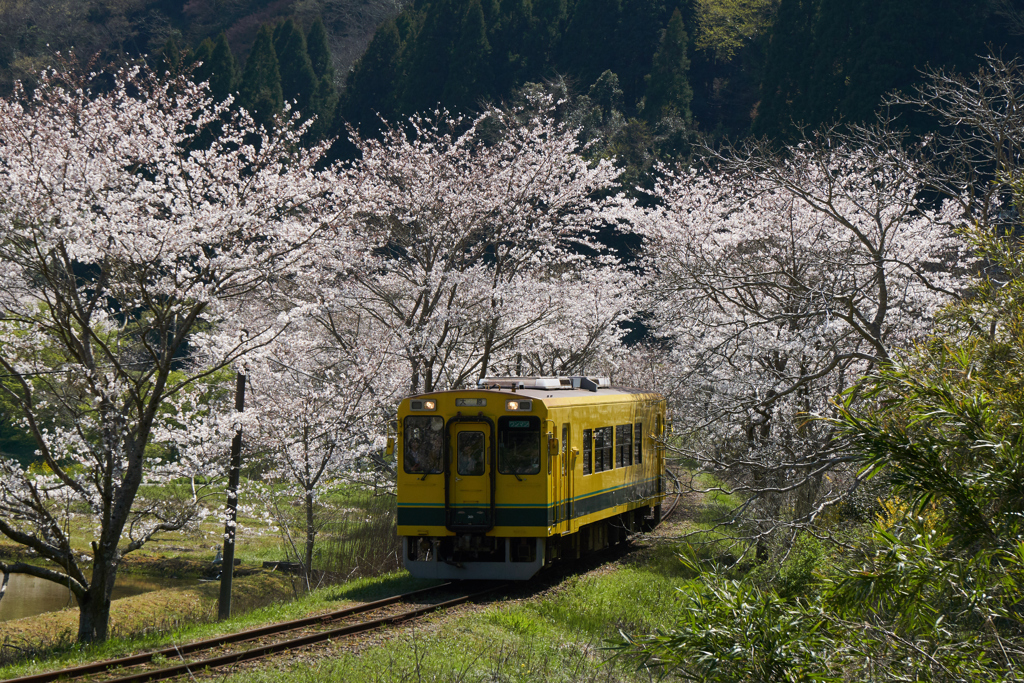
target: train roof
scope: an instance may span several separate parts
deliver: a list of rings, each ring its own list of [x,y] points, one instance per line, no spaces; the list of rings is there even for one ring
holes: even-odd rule
[[[607,377],[488,377],[479,380],[476,387],[430,392],[419,396],[451,393],[484,392],[538,399],[547,404],[561,403],[565,400],[573,402],[589,398],[605,398],[642,395],[661,398],[656,392],[628,387],[612,386]]]

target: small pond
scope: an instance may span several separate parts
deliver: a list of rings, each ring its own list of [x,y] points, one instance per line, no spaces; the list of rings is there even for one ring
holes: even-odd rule
[[[66,586],[22,574],[11,574],[6,594],[0,602],[0,622],[16,619],[76,606],[74,598]],[[117,578],[113,594],[114,600],[156,590],[194,585],[198,582],[194,579],[174,579],[148,576],[122,575]]]

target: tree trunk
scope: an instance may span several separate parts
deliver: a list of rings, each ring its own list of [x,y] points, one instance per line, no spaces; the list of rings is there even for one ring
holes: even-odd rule
[[[108,638],[111,598],[117,570],[117,565],[102,553],[97,553],[90,587],[83,598],[79,600],[80,615],[77,641],[81,644],[103,642]]]
[[[304,570],[306,577],[307,589],[311,589],[311,576],[313,556],[313,551],[316,532],[314,521],[314,515],[313,492],[308,490],[305,497],[306,519],[306,536],[305,549]]]

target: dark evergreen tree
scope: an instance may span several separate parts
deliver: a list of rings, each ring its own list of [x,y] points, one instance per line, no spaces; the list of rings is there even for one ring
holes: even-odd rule
[[[226,35],[222,30],[214,42],[210,57],[209,77],[210,91],[216,101],[222,101],[231,95],[235,95],[238,84],[238,67]]]
[[[908,89],[920,80],[920,69],[930,65],[956,70],[968,70],[974,67],[976,54],[987,52],[984,44],[989,38],[985,31],[984,20],[987,6],[979,0],[891,0],[878,7],[861,0],[847,11],[859,10],[858,15],[870,19],[864,36],[854,36],[844,69],[844,88],[835,106],[838,113],[848,120],[857,121],[869,120],[877,109],[884,94],[895,89]]]
[[[885,93],[898,89],[910,89],[920,78],[920,69],[929,66],[966,70],[973,68],[977,54],[988,51],[985,45],[991,34],[985,0],[892,0],[883,4],[869,0],[782,0],[766,60],[760,100],[753,132],[781,138],[793,133],[793,120],[813,127],[838,121],[859,122],[871,120]]]
[[[312,68],[318,79],[327,77],[332,84],[335,73],[332,55],[329,44],[326,28],[321,18],[318,17],[311,26],[306,38],[307,51]]]
[[[312,66],[307,50],[305,38],[291,18],[278,25],[275,29],[274,49],[277,56],[283,100],[292,104],[293,109],[299,111],[304,121],[313,115],[312,104],[316,91],[318,80]]]
[[[544,56],[546,61],[551,60],[551,54],[557,46],[558,41],[564,33],[568,19],[568,8],[566,0],[536,0],[532,4],[532,15],[535,20],[534,29],[537,34],[537,39],[544,47]]]
[[[191,76],[192,80],[197,83],[208,82],[210,77],[211,59],[214,46],[213,41],[207,38],[200,43],[192,53],[190,58]]]
[[[619,23],[610,47],[615,51],[612,69],[618,77],[625,101],[632,107],[637,103],[644,91],[645,77],[651,70],[651,59],[658,48],[661,32],[659,28],[665,25],[666,18],[662,13],[661,0],[630,0],[629,4],[624,4]]]
[[[182,56],[174,34],[166,40],[162,50],[157,71],[162,74],[176,75],[180,70],[182,66]]]
[[[310,63],[317,80],[311,103],[311,112],[317,116],[317,122],[311,132],[313,138],[320,139],[326,136],[330,128],[338,99],[334,82],[335,72],[326,29],[321,19],[317,18],[310,28],[306,41]]]
[[[207,83],[211,97],[217,103],[221,103],[234,94],[236,71],[234,59],[224,33],[221,33],[216,43],[207,38],[203,40],[193,53],[191,61],[191,79],[197,83]],[[213,122],[204,130],[199,132],[192,143],[195,147],[205,149],[219,136],[222,130],[222,122]]]
[[[652,61],[652,70],[646,80],[644,118],[653,124],[667,116],[679,117],[686,121],[691,119],[690,105],[693,97],[692,90],[688,79],[689,61],[687,50],[687,37],[680,12],[676,9],[671,17]]]
[[[455,46],[460,36],[465,5],[459,6],[458,0],[434,0],[425,13],[422,27],[418,32],[413,43],[407,49],[406,83],[400,105],[403,112],[408,113],[433,109],[440,104],[454,56]]]
[[[877,14],[879,7],[872,2],[870,7],[865,7],[865,0],[818,0],[819,8],[814,20],[811,39],[806,48],[810,56],[809,71],[804,89],[803,97],[795,102],[792,111],[802,121],[811,126],[817,126],[823,122],[835,120],[843,115],[840,106],[848,87],[849,65],[870,38],[872,30],[869,24],[872,18],[865,14],[865,10],[872,15]],[[869,112],[876,105],[877,101],[869,105]]]
[[[588,93],[589,98],[601,111],[601,122],[603,126],[608,123],[616,111],[621,111],[623,102],[623,92],[617,75],[609,70],[606,70],[591,87]]]
[[[807,94],[810,87],[810,76],[814,62],[812,50],[819,0],[781,0],[778,12],[769,42],[761,87],[761,96],[752,128],[754,134],[775,137],[784,136],[791,128],[794,121],[799,122],[807,108]]]
[[[469,112],[475,109],[480,101],[490,94],[489,90],[492,80],[490,73],[490,46],[487,39],[484,14],[479,0],[471,0],[463,19],[461,34],[455,48],[455,55],[441,99],[444,106],[454,111]]]
[[[247,59],[239,90],[239,102],[252,116],[257,125],[271,126],[274,116],[284,108],[280,73],[276,53],[274,48],[272,30],[268,25],[263,25],[260,29],[252,49]]]
[[[491,32],[491,43],[492,55],[491,68],[497,92],[506,93],[517,87],[535,71],[535,62],[543,60],[543,56],[537,54],[538,50],[536,40],[540,37],[536,29],[531,0],[502,0],[498,20]]]
[[[592,83],[606,70],[615,68],[615,50],[609,49],[609,42],[613,41],[619,21],[620,9],[620,0],[577,0],[559,50],[560,55],[559,62],[562,69],[582,83]]]
[[[344,94],[339,101],[334,122],[331,128],[332,135],[343,138],[346,134],[345,124],[352,124],[365,135],[377,130],[378,115],[387,120],[392,120],[396,117],[398,100],[397,84],[400,80],[399,66],[402,44],[396,21],[387,21],[376,31],[365,53],[355,64],[349,74]]]

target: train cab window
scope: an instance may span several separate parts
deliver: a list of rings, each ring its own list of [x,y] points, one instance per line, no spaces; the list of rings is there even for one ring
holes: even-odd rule
[[[615,428],[615,435],[616,467],[624,467],[632,464],[632,453],[633,449],[632,438],[632,424],[620,425]]]
[[[485,474],[485,438],[483,432],[459,432],[457,439],[457,471],[459,475],[468,476],[477,476]]]
[[[602,427],[594,430],[594,437],[595,471],[599,472],[613,469],[612,449],[613,433],[613,427]]]
[[[583,475],[591,474],[593,470],[592,454],[593,450],[592,434],[592,430],[588,429],[583,431],[582,437],[583,441],[582,455],[583,459]]]
[[[498,471],[503,474],[536,474],[540,472],[541,462],[541,426],[539,416],[503,416],[498,419]]]
[[[438,473],[442,471],[443,457],[443,438],[444,420],[441,416],[413,415],[405,417],[404,426],[403,459],[405,472],[409,473],[426,474]]]
[[[634,462],[637,464],[642,464],[643,460],[643,435],[642,422],[636,422],[634,430],[635,443],[634,456]]]

